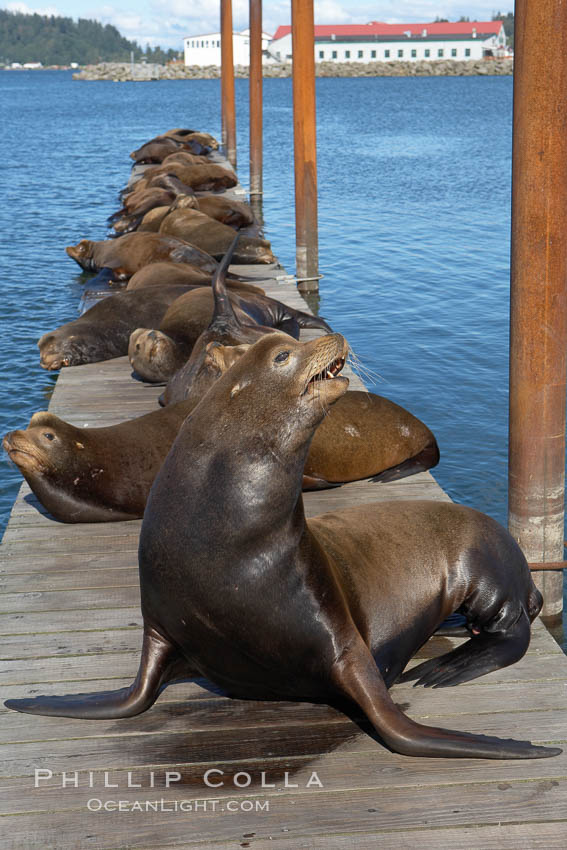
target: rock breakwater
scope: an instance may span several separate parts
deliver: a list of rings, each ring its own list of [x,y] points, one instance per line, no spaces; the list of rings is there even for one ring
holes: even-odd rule
[[[316,77],[439,76],[511,75],[513,71],[513,60],[509,59],[496,60],[458,61],[447,60],[410,62],[343,63],[327,62],[316,63]],[[165,65],[138,63],[121,63],[110,62],[87,66],[72,76],[75,80],[145,81],[153,81],[165,79],[212,79],[220,77],[220,68],[216,66],[185,66],[180,63]],[[262,73],[266,78],[291,76],[292,63],[265,65]],[[242,78],[248,77],[248,66],[235,66],[235,76]]]

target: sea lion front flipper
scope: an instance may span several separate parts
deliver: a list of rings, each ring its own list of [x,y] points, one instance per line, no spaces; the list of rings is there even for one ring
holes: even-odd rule
[[[481,632],[448,653],[429,660],[402,674],[397,681],[402,682],[415,681],[415,686],[419,685],[436,688],[452,686],[472,680],[486,674],[510,665],[522,658],[526,651],[530,640],[530,626],[527,615],[523,613],[516,624],[502,632]]]
[[[117,690],[97,693],[56,696],[40,696],[35,698],[7,700],[4,704],[11,709],[26,713],[87,719],[112,719],[135,716],[151,707],[159,695],[162,685],[166,684],[172,671],[179,676],[178,651],[174,646],[151,627],[145,627],[141,659],[137,676],[134,682],[128,687]]]
[[[518,741],[490,736],[478,735],[419,724],[404,715],[392,699],[370,652],[360,638],[348,647],[334,664],[332,673],[336,686],[362,709],[386,745],[394,751],[408,756],[505,759],[544,758],[555,756],[562,752],[560,748],[536,746],[527,741]]]

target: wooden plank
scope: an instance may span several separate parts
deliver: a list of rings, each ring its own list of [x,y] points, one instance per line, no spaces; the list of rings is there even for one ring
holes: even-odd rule
[[[142,620],[140,607],[137,603],[131,607],[126,606],[119,608],[97,609],[95,617],[86,617],[84,609],[72,610],[65,610],[64,615],[59,611],[56,616],[51,612],[28,612],[24,614],[11,612],[0,616],[0,635],[11,634],[22,634],[59,633],[63,631],[74,631],[78,633],[77,640],[80,646],[81,635],[87,631],[96,631],[107,628],[117,628],[134,625],[142,627]]]
[[[471,846],[489,850],[564,850],[567,840],[567,822],[559,821],[552,824],[538,823],[454,828],[399,830],[364,833],[357,832],[355,841],[357,850],[435,850],[446,848],[450,850],[470,850]],[[256,850],[324,850],[353,850],[353,836],[336,833],[302,838],[295,829],[292,838],[273,836],[258,840],[254,832],[242,833],[239,847],[252,847]],[[173,843],[155,845],[162,850],[173,848],[180,850],[208,850],[213,847],[217,850],[232,850],[235,846],[235,841],[227,843],[219,842],[203,844]]]
[[[205,842],[212,838],[235,842],[252,833],[259,839],[269,840],[270,836],[285,834],[292,848],[297,837],[367,833],[378,830],[423,829],[464,826],[513,823],[524,817],[528,807],[531,820],[557,823],[566,803],[567,781],[546,780],[535,783],[480,783],[466,787],[466,813],[463,809],[463,790],[461,786],[421,787],[412,790],[395,788],[382,791],[336,792],[273,796],[269,812],[237,811],[225,814],[221,806],[171,814],[165,820],[163,812],[127,812],[106,816],[101,825],[101,813],[85,812],[85,805],[49,813],[43,812],[10,817],[10,844],[5,841],[0,846],[14,848],[56,847],[60,850],[88,846],[84,841],[88,835],[97,835],[103,827],[109,838],[98,839],[98,847],[116,847],[117,830],[128,838],[126,846],[156,848],[180,840],[187,845],[188,834],[194,843]],[[245,797],[234,795],[224,799],[255,801],[258,796],[250,794]],[[164,795],[162,799],[173,802],[173,795]],[[120,798],[128,799],[121,791]]]

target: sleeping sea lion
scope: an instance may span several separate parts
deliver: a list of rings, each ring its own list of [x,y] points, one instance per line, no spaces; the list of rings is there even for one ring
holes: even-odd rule
[[[134,233],[125,234],[117,239],[96,241],[83,239],[75,246],[66,247],[66,253],[86,271],[97,271],[103,268],[111,268],[117,280],[126,280],[141,268],[150,263],[163,261],[192,264],[212,274],[216,271],[217,261],[199,248],[176,238],[156,233]]]
[[[214,163],[207,165],[196,165],[188,166],[174,162],[165,162],[160,165],[148,168],[145,176],[150,179],[157,175],[165,173],[173,173],[184,183],[191,187],[195,191],[222,191],[236,186],[237,182],[235,174],[227,169]]]
[[[114,719],[138,714],[151,707],[168,681],[181,676],[203,676],[238,698],[336,702],[346,698],[362,709],[384,743],[397,753],[426,757],[539,758],[557,755],[561,749],[426,726],[409,719],[389,696],[388,688],[402,673],[409,660],[448,615],[459,610],[465,617],[472,638],[447,654],[419,665],[404,677],[425,685],[452,686],[512,664],[523,656],[530,641],[530,623],[541,609],[542,597],[533,584],[525,557],[512,537],[492,519],[469,508],[445,502],[401,501],[370,504],[306,519],[300,489],[303,468],[313,434],[328,408],[348,389],[348,380],[339,375],[348,350],[344,339],[336,333],[303,344],[276,334],[262,337],[214,385],[186,419],[151,489],[140,535],[139,568],[144,635],[139,672],[131,686],[110,692],[7,700],[6,707],[22,712],[92,719]]]
[[[209,342],[189,399],[112,426],[79,428],[48,412],[34,413],[26,430],[14,430],[5,436],[3,446],[45,508],[58,520],[66,523],[115,521],[142,518],[151,486],[184,420],[208,390],[251,346],[224,346]],[[304,467],[302,486],[304,490],[319,489],[380,474],[394,466],[412,461],[412,472],[428,468],[426,458],[438,458],[437,445],[429,429],[407,411],[384,398],[351,390],[337,401],[316,431]],[[400,426],[412,432],[404,441],[399,438]]]
[[[146,211],[127,213],[123,208],[108,220],[112,225],[114,233],[108,234],[112,238],[121,234],[135,231],[142,232],[158,232],[162,221],[168,213],[174,209],[190,208],[197,209],[197,200],[195,196],[180,194],[175,194],[171,192],[171,200],[162,205],[157,204]],[[140,200],[145,193],[141,193]],[[154,191],[148,188],[147,192]]]
[[[158,262],[143,267],[130,278],[126,287],[126,291],[155,286],[180,285],[188,286],[192,285],[201,286],[211,286],[212,276],[198,268],[184,263]],[[265,291],[260,287],[253,284],[237,280],[227,281],[227,286],[238,291],[256,293],[264,296]]]
[[[164,217],[160,225],[159,232],[189,242],[205,251],[216,259],[221,259],[228,249],[234,237],[234,229],[195,209],[184,208],[172,210]],[[232,262],[247,264],[267,264],[276,262],[268,241],[258,237],[242,235],[239,240],[236,248],[233,253]]]
[[[37,343],[40,350],[40,363],[43,368],[50,370],[109,359],[126,354],[131,332],[142,323],[152,322],[159,325],[169,306],[189,288],[185,285],[171,285],[162,287],[154,287],[132,292],[120,292],[102,299],[77,318],[43,335]]]
[[[196,197],[196,208],[201,212],[222,223],[238,229],[250,226],[255,223],[254,216],[252,210],[248,204],[244,202],[232,200],[222,195],[208,195]]]

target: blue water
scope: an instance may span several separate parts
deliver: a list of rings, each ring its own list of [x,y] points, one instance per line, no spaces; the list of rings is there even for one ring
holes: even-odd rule
[[[510,77],[321,79],[317,81],[320,269],[322,273],[320,313],[345,335],[371,375],[366,385],[411,409],[435,431],[443,456],[435,476],[453,499],[485,511],[503,523],[506,519],[507,374],[512,82]],[[0,360],[0,434],[26,424],[33,412],[46,407],[55,378],[39,368],[36,340],[46,331],[75,316],[82,285],[77,266],[65,255],[64,246],[85,238],[105,238],[105,217],[117,208],[116,194],[129,177],[128,152],[155,134],[174,126],[196,126],[220,136],[219,81],[164,81],[149,83],[72,82],[69,72],[0,72],[0,95],[6,117],[0,130],[5,200],[0,210],[2,249],[2,356]],[[264,81],[264,211],[267,237],[290,274],[295,266],[291,81],[283,78]],[[239,172],[243,185],[248,182],[248,81],[236,80]],[[21,480],[18,472],[1,460],[0,531],[4,524]]]

